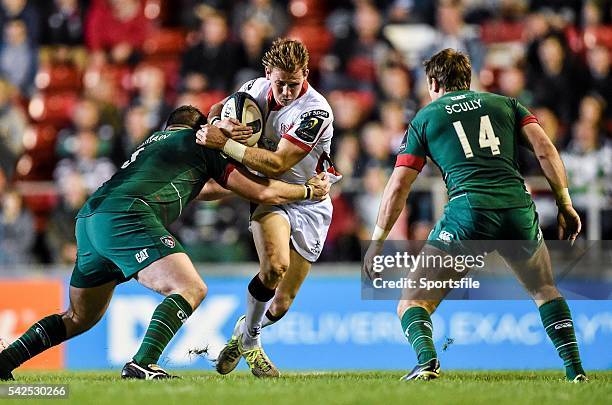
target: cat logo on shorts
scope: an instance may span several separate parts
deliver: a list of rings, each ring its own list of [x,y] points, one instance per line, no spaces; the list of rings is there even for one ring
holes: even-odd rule
[[[175,246],[175,242],[172,236],[163,236],[161,237],[160,238],[161,242],[165,245],[170,248],[174,248]]]

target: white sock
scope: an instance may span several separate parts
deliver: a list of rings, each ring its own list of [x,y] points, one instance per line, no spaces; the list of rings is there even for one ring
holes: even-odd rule
[[[262,325],[264,315],[274,295],[274,290],[271,290],[264,286],[257,274],[251,282],[247,290],[247,304],[246,317],[243,328],[242,341],[244,349],[250,349],[260,345],[260,336]],[[267,300],[260,300],[267,298]]]

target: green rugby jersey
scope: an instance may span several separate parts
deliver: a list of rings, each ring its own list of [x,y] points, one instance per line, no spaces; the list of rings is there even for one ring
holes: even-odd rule
[[[212,178],[223,184],[228,170],[232,167],[231,163],[217,151],[205,148],[196,144],[195,130],[190,129],[155,132],[140,145],[118,171],[93,194],[78,213],[77,217],[88,216],[96,212],[125,212],[138,204],[149,206],[165,226],[180,216],[185,206],[197,196],[205,183]]]
[[[429,157],[440,169],[446,184],[449,199],[467,193],[470,205],[477,208],[515,208],[528,206],[531,201],[518,167],[518,146],[522,126],[537,121],[535,117],[515,99],[490,93],[469,91],[458,91],[446,94],[419,111],[410,124],[397,157],[396,166],[408,166],[420,171],[425,163],[425,158]]]

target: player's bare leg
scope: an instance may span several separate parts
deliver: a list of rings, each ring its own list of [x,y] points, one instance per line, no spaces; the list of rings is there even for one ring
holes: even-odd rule
[[[290,260],[290,225],[284,217],[275,213],[268,213],[252,220],[251,226],[254,240],[260,263],[260,271],[250,282],[247,291],[247,308],[246,315],[238,320],[235,326],[233,335],[221,352],[216,361],[216,368],[219,373],[226,374],[232,371],[238,364],[240,356],[244,356],[253,374],[258,377],[277,377],[281,374],[271,362],[261,347],[260,340],[260,333],[265,312],[289,266]]]
[[[70,303],[68,308],[64,313],[51,315],[40,320],[33,325],[19,338],[0,353],[0,380],[6,380],[13,379],[11,371],[27,360],[56,345],[61,343],[90,329],[100,320],[108,307],[116,282],[112,281],[97,287],[85,288],[70,287],[69,294]]]
[[[126,364],[122,371],[122,378],[151,379],[163,379],[173,377],[156,365],[162,352],[179,329],[206,296],[207,288],[186,253],[175,253],[159,259],[142,270],[136,276],[138,282],[166,297],[154,312],[152,318],[139,349],[132,361]]]
[[[567,380],[574,382],[587,381],[586,374],[582,366],[570,310],[565,300],[555,286],[552,271],[550,256],[546,246],[543,242],[531,257],[524,261],[516,261],[505,258],[522,284],[533,299],[538,307],[544,328],[564,363]]]
[[[264,317],[262,328],[272,325],[283,317],[287,313],[293,302],[300,288],[308,274],[312,266],[312,264],[301,256],[297,251],[291,248],[290,255],[290,265],[284,277],[277,288],[274,298]]]
[[[263,317],[262,328],[273,324],[282,318],[287,312],[310,269],[311,264],[300,256],[295,250],[291,249],[290,254],[290,265],[285,275],[278,286],[274,297],[270,306]],[[222,374],[226,374],[234,370],[238,364],[241,357],[241,353],[238,346],[238,341],[243,331],[246,315],[239,318],[234,327],[232,337],[219,356],[216,363],[217,371]]]
[[[430,316],[451,289],[438,289],[426,291],[418,288],[411,289],[407,288],[402,291],[402,296],[397,307],[397,313],[402,325],[402,330],[416,353],[418,362],[412,371],[402,377],[402,381],[415,380],[427,380],[439,377],[440,371],[440,365],[433,341],[433,326]],[[415,271],[406,275],[408,279],[414,280],[418,286],[418,280],[423,277],[429,281],[446,280],[459,280],[466,275],[467,271],[458,272],[451,268],[444,268],[418,267]],[[447,253],[430,245],[425,245],[422,250],[423,256],[447,256]]]

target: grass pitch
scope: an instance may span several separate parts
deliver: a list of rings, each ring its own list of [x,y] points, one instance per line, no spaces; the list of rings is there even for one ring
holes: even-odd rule
[[[99,404],[140,404],[144,405],[197,404],[260,404],[264,405],[283,404],[293,405],[304,404],[379,404],[389,405],[411,403],[418,404],[553,404],[565,403],[588,404],[607,404],[612,400],[612,371],[589,372],[590,382],[585,384],[573,384],[563,381],[561,371],[527,371],[523,372],[483,371],[444,371],[440,379],[428,382],[399,382],[400,371],[286,373],[278,380],[259,380],[247,372],[236,372],[226,376],[220,376],[212,372],[177,372],[183,379],[166,381],[124,381],[119,378],[119,371],[39,373],[17,372],[15,384],[69,384],[69,396],[67,400],[32,399],[26,400],[26,404],[42,403]],[[8,400],[1,398],[2,403],[24,403],[23,400]]]

